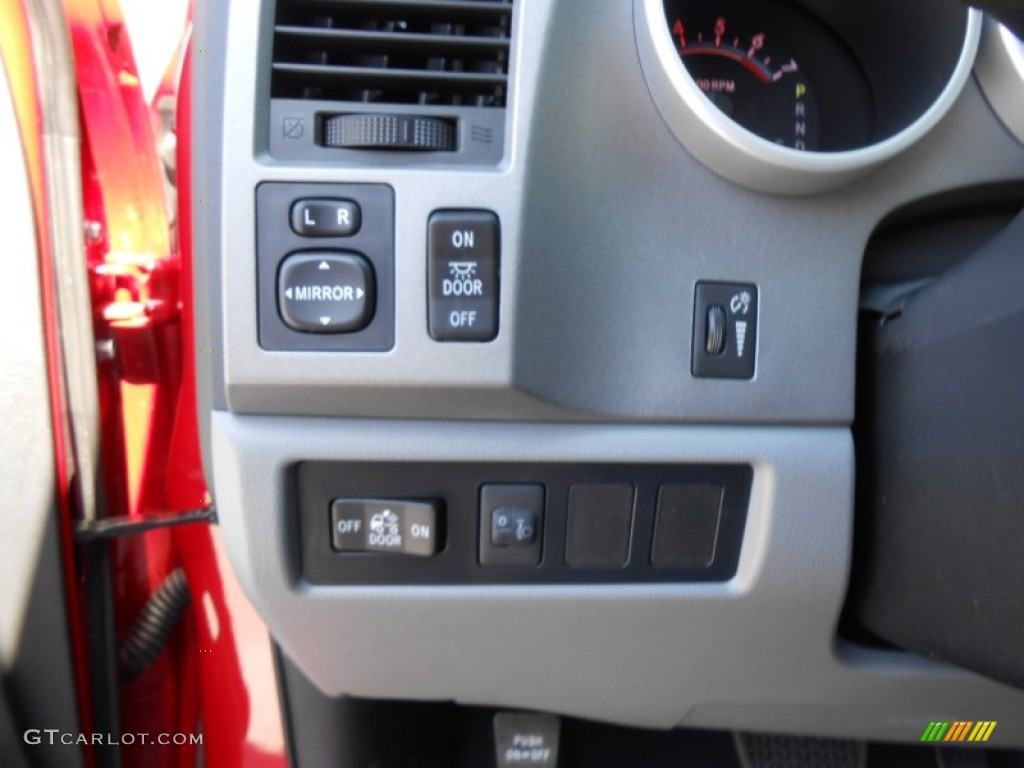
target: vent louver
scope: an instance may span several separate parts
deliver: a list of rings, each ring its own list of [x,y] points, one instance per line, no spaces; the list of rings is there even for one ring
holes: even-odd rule
[[[276,98],[369,103],[472,107],[504,107],[506,101],[512,6],[511,0],[278,0],[274,34],[272,96]]]

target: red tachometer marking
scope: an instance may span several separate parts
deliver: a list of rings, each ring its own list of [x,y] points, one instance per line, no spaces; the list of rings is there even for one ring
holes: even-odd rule
[[[687,46],[685,27],[681,20],[677,19],[672,31],[680,40],[680,44],[681,48],[686,48]]]

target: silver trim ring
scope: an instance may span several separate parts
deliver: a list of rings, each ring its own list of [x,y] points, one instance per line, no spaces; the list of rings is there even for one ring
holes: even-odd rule
[[[831,190],[850,182],[904,151],[924,137],[952,107],[969,78],[980,40],[983,16],[975,9],[969,10],[963,45],[957,64],[942,93],[918,119],[894,136],[861,149],[837,152],[807,152],[780,146],[758,136],[728,118],[704,95],[686,70],[672,43],[662,0],[634,0],[634,23],[641,65],[648,87],[663,118],[674,135],[694,156],[718,174],[740,185],[762,192],[793,195],[811,194]]]
[[[991,19],[985,19],[981,45],[975,65],[975,72],[986,98],[1005,126],[1018,140],[1024,143],[1024,42],[1016,37],[1010,30]]]

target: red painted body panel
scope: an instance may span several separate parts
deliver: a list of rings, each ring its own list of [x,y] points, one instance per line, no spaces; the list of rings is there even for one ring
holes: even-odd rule
[[[66,430],[67,412],[65,397],[65,379],[61,353],[56,287],[50,231],[45,158],[43,149],[45,125],[39,98],[39,80],[31,44],[32,32],[23,0],[0,3],[0,51],[12,92],[31,190],[39,261],[43,325],[55,461],[54,496],[59,517],[58,522],[64,565],[63,572],[72,662],[75,678],[73,683],[78,704],[80,728],[91,731],[92,721],[88,700],[89,678],[85,637],[86,618],[81,598],[82,580],[75,563],[72,535],[73,507],[71,489],[71,451]],[[86,745],[83,754],[86,767],[94,764],[92,748]]]
[[[179,350],[181,346],[177,284],[179,263],[170,246],[170,230],[160,166],[148,110],[137,74],[132,48],[117,0],[65,0],[64,6],[75,56],[81,118],[83,203],[87,222],[86,259],[90,270],[96,339],[110,351],[98,364],[107,516],[141,517],[170,511],[164,500],[167,450],[180,380]],[[193,640],[180,626],[153,664],[120,689],[120,719],[122,732],[174,733],[181,727],[180,710],[193,712],[193,723],[184,730],[195,731],[197,705],[181,700],[194,686],[183,685],[178,670],[182,660],[195,653]],[[127,633],[152,592],[177,564],[170,532],[163,530],[118,540],[111,548],[115,597],[115,629],[119,638]],[[175,766],[177,747],[134,744],[122,748],[124,765]]]
[[[210,503],[202,466],[196,402],[191,256],[191,57],[184,61],[178,124],[177,177],[180,207],[176,232],[169,217],[157,140],[161,120],[144,101],[118,0],[63,0],[76,60],[81,111],[83,204],[87,226],[86,259],[90,273],[95,332],[101,352],[98,364],[106,515],[142,518],[204,507]],[[283,768],[287,763],[271,641],[266,629],[237,583],[223,554],[217,527],[203,523],[121,538],[112,546],[117,634],[126,633],[155,589],[174,567],[186,569],[193,605],[155,662],[119,691],[122,732],[203,734],[202,757],[195,746],[132,745],[121,748],[124,766],[259,766]],[[83,731],[91,732],[85,648],[87,617],[81,613],[81,597],[89,586],[81,577],[71,529],[74,518],[63,429],[64,403],[53,276],[50,262],[40,117],[20,0],[0,11],[0,41],[8,67],[24,73],[15,84],[33,184],[44,279],[44,300],[57,441],[62,530]],[[157,100],[175,96],[175,64],[158,91]]]

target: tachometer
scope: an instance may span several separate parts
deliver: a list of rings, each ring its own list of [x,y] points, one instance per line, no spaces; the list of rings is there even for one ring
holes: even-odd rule
[[[724,113],[736,122],[762,138],[798,150],[817,150],[819,143],[819,114],[817,101],[796,59],[765,30],[744,22],[742,18],[715,15],[706,17],[669,18],[671,31],[684,65],[702,92]]]
[[[920,141],[954,104],[970,75],[983,17],[957,0],[929,0],[927,23],[922,23],[920,0],[888,0],[850,5],[829,0],[633,0],[640,62],[648,88],[666,125],[692,155],[722,176],[752,189],[777,194],[806,194],[834,188],[863,175]]]

